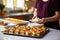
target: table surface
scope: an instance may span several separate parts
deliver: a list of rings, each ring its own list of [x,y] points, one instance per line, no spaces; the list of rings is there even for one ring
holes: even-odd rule
[[[60,40],[60,30],[53,29],[49,28],[50,32],[49,32],[42,38],[34,38],[24,37],[18,36],[6,35],[0,32],[0,40]]]
[[[29,13],[28,12],[24,13],[10,13],[6,16],[0,16],[0,18],[4,18],[14,16],[22,16],[27,15],[31,15],[33,13]]]

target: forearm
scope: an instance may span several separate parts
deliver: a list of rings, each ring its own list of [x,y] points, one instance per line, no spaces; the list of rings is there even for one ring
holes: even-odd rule
[[[58,20],[60,17],[60,12],[56,12],[56,14],[54,16],[46,18],[45,19],[46,22],[50,22]]]
[[[33,15],[33,16],[37,16],[37,9],[35,8]]]
[[[58,20],[60,18],[58,18],[54,16],[52,17],[45,18],[46,22],[50,22]]]

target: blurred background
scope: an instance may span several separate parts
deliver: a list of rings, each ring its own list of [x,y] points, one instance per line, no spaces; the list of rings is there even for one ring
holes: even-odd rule
[[[3,10],[4,11],[1,15],[1,11],[0,13],[0,18],[2,14],[3,17],[4,16],[6,16],[14,18],[27,20],[31,19],[34,9],[35,0],[0,0],[0,4],[3,4],[5,6]],[[0,6],[0,8],[1,8],[1,7]]]
[[[31,19],[33,15],[35,2],[37,0],[0,0],[0,4],[2,4],[6,7],[4,9],[3,16],[5,16],[15,18],[19,19],[30,20]],[[59,21],[59,26],[60,24],[60,19]],[[1,13],[0,11],[0,15],[1,17]]]

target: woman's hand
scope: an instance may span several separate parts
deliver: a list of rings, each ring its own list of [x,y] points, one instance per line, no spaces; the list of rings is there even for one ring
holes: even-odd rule
[[[39,19],[37,23],[42,24],[46,23],[46,22],[45,18],[41,18],[43,19]]]
[[[32,19],[38,18],[37,17],[37,16],[33,16]]]
[[[35,8],[32,19],[38,18],[37,17],[37,9]]]

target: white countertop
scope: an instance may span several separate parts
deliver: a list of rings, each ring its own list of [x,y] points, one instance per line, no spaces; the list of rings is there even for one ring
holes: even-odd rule
[[[8,35],[2,34],[0,31],[0,40],[60,40],[60,30],[52,29],[49,30],[51,31],[42,38],[32,38],[26,37],[16,36]]]

